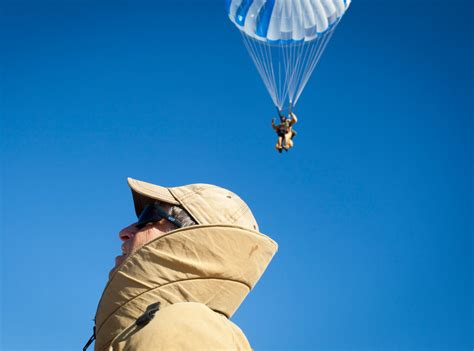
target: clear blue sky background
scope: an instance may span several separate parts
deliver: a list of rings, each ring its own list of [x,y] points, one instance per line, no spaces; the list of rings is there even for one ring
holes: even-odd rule
[[[116,232],[135,218],[126,176],[170,186],[199,182],[212,183],[232,189],[249,203],[260,223],[262,231],[280,243],[280,249],[264,276],[234,317],[257,350],[435,350],[460,351],[474,348],[473,321],[473,1],[353,1],[299,102],[296,147],[288,154],[278,155],[274,149],[275,136],[269,125],[275,110],[237,32],[227,18],[222,1],[4,1],[0,3],[1,63],[1,350],[79,350],[90,335],[95,308],[120,245]]]

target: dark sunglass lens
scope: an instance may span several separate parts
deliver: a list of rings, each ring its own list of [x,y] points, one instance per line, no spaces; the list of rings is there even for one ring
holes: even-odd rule
[[[143,210],[139,217],[137,222],[136,227],[140,229],[144,227],[148,223],[160,221],[163,217],[160,212],[160,211],[157,210],[157,206],[153,205],[147,205]]]

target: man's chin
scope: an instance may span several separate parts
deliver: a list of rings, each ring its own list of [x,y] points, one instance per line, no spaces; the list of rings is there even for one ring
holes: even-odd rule
[[[127,256],[126,254],[122,254],[124,255],[117,256],[115,259],[115,265],[111,271],[109,273],[109,280],[111,277],[122,263],[124,262]]]

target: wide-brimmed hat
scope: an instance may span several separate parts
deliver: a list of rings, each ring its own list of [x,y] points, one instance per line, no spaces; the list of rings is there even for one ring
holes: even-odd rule
[[[186,210],[197,223],[201,225],[218,224],[224,224],[237,225],[246,228],[258,231],[258,225],[250,209],[244,201],[234,193],[226,189],[214,185],[206,184],[194,184],[177,187],[164,187],[141,181],[130,178],[128,178],[128,183],[132,191],[136,215],[139,216],[144,207],[157,201],[179,206]]]

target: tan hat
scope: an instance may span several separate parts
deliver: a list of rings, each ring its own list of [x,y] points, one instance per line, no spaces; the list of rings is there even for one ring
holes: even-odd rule
[[[158,201],[180,206],[188,212],[198,224],[204,225],[209,224],[231,224],[258,231],[258,225],[251,211],[247,205],[239,196],[228,190],[214,185],[206,184],[194,184],[177,187],[168,188],[159,186],[130,178],[128,178],[128,183],[132,191],[136,213],[138,217],[145,206],[154,202]]]

